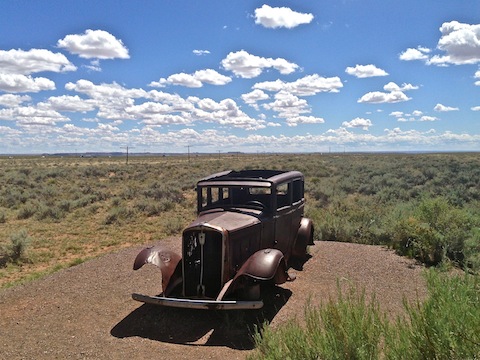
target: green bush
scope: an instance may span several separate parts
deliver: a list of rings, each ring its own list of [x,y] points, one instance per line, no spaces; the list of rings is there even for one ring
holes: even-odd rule
[[[393,224],[390,235],[394,246],[399,253],[416,258],[429,265],[434,265],[438,264],[442,261],[447,259],[463,265],[464,259],[465,241],[471,237],[471,233],[475,227],[477,220],[466,210],[452,206],[445,198],[441,197],[436,198],[424,198],[417,204],[411,207],[409,212]]]
[[[430,270],[427,274],[427,281],[429,296],[423,303],[405,304],[409,319],[399,318],[395,324],[391,325],[386,337],[386,359],[446,359],[479,359],[480,353],[480,281],[478,276],[466,275],[452,276],[440,274]]]
[[[465,248],[464,250],[465,256],[465,263],[466,267],[475,273],[480,273],[480,228],[476,228],[471,231],[470,236],[466,239],[464,244]]]
[[[18,263],[26,259],[26,254],[27,248],[31,240],[26,230],[24,229],[10,235],[10,243],[6,245],[0,246],[0,266],[4,266],[8,263]]]
[[[307,306],[305,312],[305,325],[294,319],[275,329],[265,326],[254,334],[256,349],[249,359],[393,359],[433,360],[450,359],[480,359],[480,290],[479,276],[467,275],[454,276],[431,270],[427,272],[428,298],[422,303],[418,301],[412,304],[405,302],[406,317],[398,317],[396,321],[390,321],[385,314],[381,312],[375,299],[367,302],[364,293],[351,289],[345,296],[339,289],[337,298],[317,307]]]

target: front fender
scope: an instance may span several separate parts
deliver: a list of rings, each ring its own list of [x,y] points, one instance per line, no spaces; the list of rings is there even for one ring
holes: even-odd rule
[[[173,283],[177,281],[177,277],[180,276],[181,281],[181,274],[176,270],[181,260],[181,256],[176,253],[169,250],[160,245],[157,246],[149,247],[142,250],[136,257],[133,267],[134,270],[138,270],[144,265],[148,263],[156,265],[160,268],[162,276],[162,290],[165,294],[170,283],[172,289],[171,281]]]
[[[286,278],[282,282],[281,276],[277,276],[277,270],[279,269],[286,270],[285,262],[283,253],[277,249],[272,249],[268,248],[268,249],[259,250],[252,255],[248,259],[239,270],[236,275],[235,278],[242,276],[247,276],[257,280],[266,281],[271,280],[275,278],[277,284],[285,282]]]
[[[239,270],[233,279],[226,283],[216,300],[222,300],[228,295],[242,288],[246,287],[248,283],[268,282],[272,282],[275,284],[281,284],[289,280],[294,280],[290,278],[287,272],[287,268],[284,256],[280,250],[268,248],[266,249],[260,250],[251,255]],[[248,279],[252,280],[250,282],[246,281]]]

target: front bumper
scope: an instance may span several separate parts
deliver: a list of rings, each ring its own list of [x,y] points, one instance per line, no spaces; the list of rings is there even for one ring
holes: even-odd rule
[[[263,308],[263,300],[253,301],[245,301],[225,300],[219,301],[213,300],[197,299],[170,298],[159,296],[151,296],[134,293],[133,292],[132,297],[134,300],[155,305],[180,308],[215,310],[251,310]]]

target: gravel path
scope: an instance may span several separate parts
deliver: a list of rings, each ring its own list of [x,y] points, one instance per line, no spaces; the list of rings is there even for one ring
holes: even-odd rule
[[[392,315],[401,314],[403,310],[402,298],[413,300],[425,296],[425,284],[420,266],[382,247],[332,242],[318,242],[310,250],[312,257],[304,264],[303,271],[295,271],[298,278],[269,294],[263,312],[214,312],[156,307],[135,302],[130,297],[132,292],[155,294],[160,291],[160,272],[153,266],[146,266],[136,272],[132,270],[133,260],[141,247],[129,248],[56,273],[28,284],[0,291],[0,359],[115,359],[131,358],[152,359],[243,359],[253,347],[251,332],[257,322],[270,321],[273,327],[294,316],[301,317],[306,301],[321,302],[336,294],[337,283],[365,288],[367,295],[375,294],[383,311]],[[179,239],[170,238],[162,241],[169,243],[172,249],[179,248]]]

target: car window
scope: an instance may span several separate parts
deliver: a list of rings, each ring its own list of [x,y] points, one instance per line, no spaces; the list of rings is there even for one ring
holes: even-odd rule
[[[304,188],[303,181],[301,180],[296,180],[292,182],[293,194],[293,203],[297,203],[297,202],[302,200],[303,198]]]
[[[289,183],[285,183],[277,186],[276,194],[277,200],[277,209],[290,205],[290,200]]]

